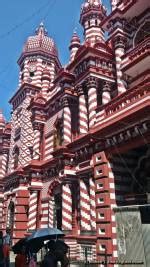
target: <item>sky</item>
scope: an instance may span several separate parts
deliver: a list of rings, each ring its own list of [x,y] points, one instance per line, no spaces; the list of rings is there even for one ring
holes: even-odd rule
[[[67,63],[69,58],[69,44],[74,30],[76,29],[82,41],[83,38],[83,30],[79,23],[80,11],[81,6],[84,1],[85,0],[22,0],[1,0],[0,17],[0,106],[7,120],[10,120],[11,105],[7,103],[9,100],[16,91],[18,84],[18,77],[19,69],[17,63],[18,58],[21,54],[23,46],[28,36],[34,35],[35,30],[43,20],[45,26],[48,31],[48,35],[52,37],[55,40],[59,53],[60,60],[63,65]],[[109,0],[103,0],[104,5],[110,10]]]

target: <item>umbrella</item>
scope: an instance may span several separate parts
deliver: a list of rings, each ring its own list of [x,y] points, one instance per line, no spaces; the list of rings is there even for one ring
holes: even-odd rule
[[[29,239],[28,241],[29,237],[27,237],[20,239],[12,248],[13,252],[16,254],[18,254],[22,252],[23,248],[25,248],[23,249],[27,252],[26,253],[30,251],[32,253],[36,253],[44,246],[44,242],[41,240],[32,240],[32,244],[30,241],[29,243]]]
[[[44,246],[44,242],[43,241],[39,239],[40,240],[34,239],[32,240],[28,240],[26,244],[26,252],[36,253]]]
[[[25,247],[26,247],[27,239],[28,238],[23,238],[19,240],[12,248],[13,252],[16,254],[22,253],[21,252],[24,246]]]
[[[43,241],[55,238],[64,236],[64,233],[60,230],[56,228],[41,228],[43,229],[39,229],[35,231],[30,235],[32,236],[29,236],[28,240],[29,242],[33,242],[33,240],[41,240]]]

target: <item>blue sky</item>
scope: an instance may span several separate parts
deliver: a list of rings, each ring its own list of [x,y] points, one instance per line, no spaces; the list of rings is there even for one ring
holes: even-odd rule
[[[0,107],[3,111],[8,121],[10,117],[11,106],[7,103],[11,97],[16,90],[18,82],[18,71],[17,60],[22,52],[23,45],[26,40],[28,36],[33,35],[36,28],[43,20],[48,31],[49,35],[53,37],[57,45],[61,62],[63,64],[67,63],[69,57],[69,53],[68,46],[73,32],[76,27],[76,29],[82,39],[82,29],[79,24],[80,7],[84,0],[23,0],[25,1],[15,0],[12,1],[8,0],[3,0],[1,4],[0,13]],[[104,5],[109,8],[109,0],[103,0]]]

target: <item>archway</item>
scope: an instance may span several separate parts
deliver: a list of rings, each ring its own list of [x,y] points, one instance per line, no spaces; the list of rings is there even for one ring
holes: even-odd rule
[[[49,192],[48,192],[50,196],[53,200],[53,204],[50,208],[54,210],[49,211],[52,215],[53,213],[53,227],[55,227],[59,229],[61,229],[62,225],[62,197],[61,186],[60,182],[56,181],[55,181],[50,185],[49,190]]]
[[[14,217],[15,207],[14,202],[11,200],[8,207],[7,216],[7,222],[6,227],[10,229],[10,233],[12,237],[13,235],[14,221]]]
[[[144,40],[149,37],[150,37],[150,31],[149,33],[150,24],[150,20],[148,20],[144,22],[139,28],[136,32],[134,38],[134,47],[135,47],[139,44]]]

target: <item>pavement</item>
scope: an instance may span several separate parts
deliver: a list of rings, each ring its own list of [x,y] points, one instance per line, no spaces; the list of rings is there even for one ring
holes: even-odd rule
[[[11,252],[10,255],[10,267],[15,267],[15,256],[13,252]]]

